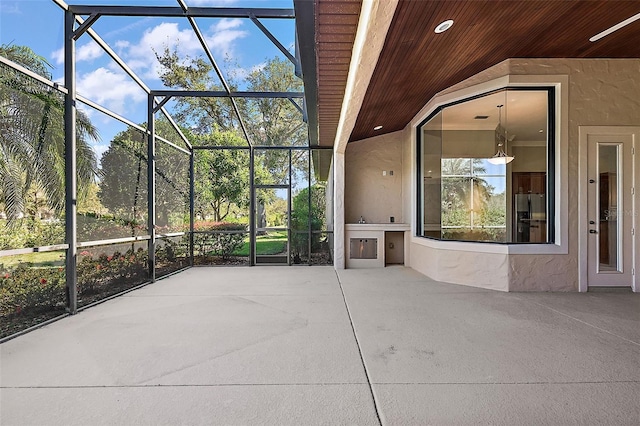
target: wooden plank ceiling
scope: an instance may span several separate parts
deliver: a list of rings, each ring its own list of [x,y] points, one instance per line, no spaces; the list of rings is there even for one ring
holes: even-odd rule
[[[592,36],[640,12],[640,1],[580,0],[543,0],[535,1],[493,0],[457,1],[400,0],[383,49],[350,140],[358,140],[404,128],[417,112],[438,92],[508,58],[636,58],[640,57],[640,21],[635,22],[594,43],[587,40]],[[318,67],[320,140],[323,145],[332,144],[335,137],[361,1],[318,0]],[[448,19],[456,21],[451,29],[441,34],[434,34],[434,27]],[[376,132],[372,127],[383,124],[383,130]]]
[[[324,146],[332,146],[335,138],[346,85],[353,44],[355,39],[361,5],[361,0],[317,0],[316,15],[317,41],[318,108],[319,132],[319,145]]]

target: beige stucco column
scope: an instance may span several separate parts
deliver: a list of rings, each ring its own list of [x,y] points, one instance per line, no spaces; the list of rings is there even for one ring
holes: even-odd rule
[[[354,126],[387,34],[394,15],[398,0],[363,0],[360,16],[352,53],[349,72],[341,110],[341,114],[334,143],[334,265],[336,269],[345,269],[345,240],[344,227],[345,221],[344,206],[345,172],[345,154],[348,141]]]
[[[335,151],[333,158],[334,182],[334,263],[335,269],[344,269],[345,267],[345,216],[344,201],[345,179],[345,152],[339,152]]]

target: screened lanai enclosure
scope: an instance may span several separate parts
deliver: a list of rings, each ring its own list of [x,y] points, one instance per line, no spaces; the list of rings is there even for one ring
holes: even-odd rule
[[[314,64],[313,50],[306,55],[300,47],[307,42],[296,21],[308,1],[264,9],[264,2],[242,2],[242,8],[206,7],[203,1],[110,2],[108,6],[92,0],[78,4],[46,0],[14,3],[21,13],[12,15],[8,4],[2,11],[4,32],[0,49],[0,221],[3,229],[0,238],[0,339],[4,340],[189,267],[227,265],[332,265],[331,172],[332,149],[309,139],[308,107],[304,93],[304,63]]]

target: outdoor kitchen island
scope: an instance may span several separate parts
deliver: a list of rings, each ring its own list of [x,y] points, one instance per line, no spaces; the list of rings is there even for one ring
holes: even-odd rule
[[[356,223],[345,225],[346,268],[373,268],[396,264],[405,265],[405,254],[408,250],[410,225],[403,223]]]

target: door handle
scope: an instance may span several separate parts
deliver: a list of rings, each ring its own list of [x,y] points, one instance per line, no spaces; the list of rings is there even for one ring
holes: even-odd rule
[[[588,231],[590,232],[589,233],[593,234],[597,234],[597,231],[592,229]]]
[[[592,220],[590,221],[589,222],[590,225],[595,225],[595,221]]]

